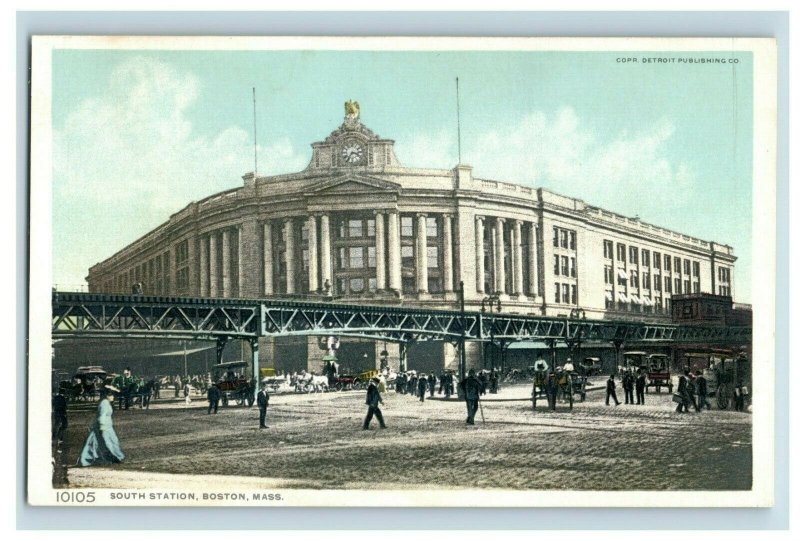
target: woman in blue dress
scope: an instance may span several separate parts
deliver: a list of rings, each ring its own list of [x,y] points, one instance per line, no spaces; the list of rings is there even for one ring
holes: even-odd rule
[[[78,462],[80,466],[100,465],[118,463],[124,460],[124,454],[120,447],[119,441],[112,424],[112,418],[113,408],[111,403],[114,399],[114,391],[118,392],[114,387],[108,386],[101,391],[101,399],[98,406],[96,418],[92,425]]]

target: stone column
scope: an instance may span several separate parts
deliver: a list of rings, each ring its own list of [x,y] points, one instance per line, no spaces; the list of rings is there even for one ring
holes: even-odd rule
[[[269,296],[274,293],[273,272],[273,258],[272,235],[272,224],[268,221],[263,224],[263,294]]]
[[[528,247],[529,247],[528,254],[529,258],[528,262],[529,282],[529,294],[532,296],[538,296],[539,277],[538,268],[538,231],[535,224],[531,223],[529,228]]]
[[[513,248],[513,268],[514,293],[517,295],[524,295],[523,286],[522,250],[522,220],[515,220],[514,224],[512,250]]]
[[[379,211],[375,213],[375,242],[376,264],[376,286],[378,291],[382,291],[386,289],[386,255],[384,235],[384,213]]]
[[[480,216],[475,219],[475,236],[476,258],[476,272],[477,292],[482,294],[485,293],[484,288],[485,283],[484,250],[484,217]]]
[[[199,261],[197,244],[199,239],[195,236],[191,236],[188,240],[188,287],[187,291],[189,295],[203,295],[199,287],[198,278],[198,272]],[[175,250],[173,249],[170,256],[171,270],[170,283],[173,295],[177,292],[177,263]]]
[[[388,214],[388,258],[389,288],[398,293],[402,293],[401,272],[401,260],[400,247],[399,224],[400,217],[397,211]]]
[[[427,268],[427,245],[426,224],[427,214],[417,214],[417,242],[416,267],[417,289],[418,293],[427,293],[427,288],[428,275]]]
[[[295,241],[294,236],[293,223],[291,219],[287,219],[284,223],[285,245],[286,273],[286,294],[294,294],[295,290],[294,278],[295,272]]]
[[[453,256],[452,233],[452,216],[449,214],[443,214],[443,270],[444,274],[443,287],[445,292],[453,292]]]
[[[495,252],[495,292],[499,294],[505,294],[505,270],[504,266],[505,252],[503,237],[503,230],[504,218],[496,217],[494,250]]]
[[[310,293],[315,293],[319,291],[318,272],[318,259],[317,255],[318,251],[317,232],[317,220],[316,216],[312,215],[308,218],[308,247],[309,253],[308,257],[309,271],[308,284]]]
[[[320,219],[320,230],[321,279],[320,286],[324,288],[326,282],[330,283],[330,293],[333,289],[332,276],[331,246],[330,241],[331,237],[330,228],[330,219],[328,214],[323,214]]]
[[[215,232],[211,232],[209,235],[209,296],[214,297],[218,297],[218,276],[217,241]]]
[[[222,287],[220,296],[225,297],[231,296],[231,261],[230,252],[231,248],[230,243],[230,229],[227,228],[222,231]]]
[[[177,267],[176,249],[177,245],[173,245],[169,247],[169,265],[167,271],[167,275],[169,278],[169,287],[165,292],[166,295],[173,295],[177,294],[177,285],[176,281]],[[191,270],[194,266],[193,249],[194,238],[190,238],[187,242],[188,250],[188,265],[190,279],[192,274]],[[192,295],[191,283],[189,283],[185,294]],[[117,289],[117,290],[122,292],[123,289],[119,283]]]
[[[204,296],[208,295],[208,265],[209,255],[208,240],[204,237],[200,237],[199,240],[200,249],[199,268],[199,295]]]

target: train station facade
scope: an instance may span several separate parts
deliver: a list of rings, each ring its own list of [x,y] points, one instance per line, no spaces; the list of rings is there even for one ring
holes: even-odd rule
[[[262,297],[458,309],[461,282],[466,310],[497,309],[498,300],[503,312],[552,316],[584,315],[588,318],[670,321],[672,295],[703,293],[734,297],[733,271],[736,258],[731,247],[648,224],[542,188],[478,178],[466,164],[449,169],[404,168],[393,150],[394,141],[378,136],[361,122],[359,111],[350,107],[342,124],[323,140],[312,144],[311,162],[302,172],[273,176],[244,175],[242,186],[191,203],[160,226],[89,270],[87,280],[90,292],[127,293],[139,282],[145,294],[214,297]],[[324,354],[316,338],[264,339],[262,365],[286,369],[318,369]],[[432,342],[410,346],[407,352],[412,368],[415,357],[421,369],[435,370],[456,363],[452,345]],[[400,355],[397,345],[343,341],[340,357],[351,357],[354,370],[376,364],[380,353],[387,351],[390,360]],[[478,343],[467,347],[468,364],[480,366],[485,355]]]

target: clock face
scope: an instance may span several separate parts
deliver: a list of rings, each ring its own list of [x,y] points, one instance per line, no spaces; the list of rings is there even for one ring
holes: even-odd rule
[[[359,143],[351,142],[344,145],[342,149],[342,158],[345,163],[351,164],[355,164],[361,161],[363,157],[364,152],[362,147]]]

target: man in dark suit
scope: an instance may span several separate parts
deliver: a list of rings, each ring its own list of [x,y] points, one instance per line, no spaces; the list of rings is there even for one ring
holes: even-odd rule
[[[688,413],[689,411],[690,400],[688,392],[688,371],[685,371],[683,375],[680,376],[677,389],[677,394],[680,400],[676,408],[676,412],[683,413]]]
[[[611,373],[607,382],[606,391],[606,395],[605,404],[608,405],[610,404],[610,398],[614,398],[615,405],[619,406],[619,402],[616,395],[616,386],[615,377],[613,373]]]
[[[257,396],[257,403],[259,408],[260,418],[260,429],[268,428],[266,424],[266,413],[269,401],[269,395],[267,392],[267,388],[266,384],[262,384],[259,392]]]
[[[60,389],[52,398],[52,438],[58,441],[63,441],[65,432],[68,425],[67,414],[67,400]]]
[[[379,382],[379,378],[372,378],[367,389],[366,403],[368,406],[368,411],[363,424],[363,430],[368,430],[372,419],[373,415],[377,418],[381,429],[387,428],[386,427],[379,405],[383,403],[380,393],[377,386]]]
[[[634,378],[631,372],[629,370],[624,373],[622,380],[622,384],[624,392],[625,398],[625,404],[633,404],[634,401],[633,398]]]
[[[479,406],[478,402],[480,396],[484,390],[484,388],[480,380],[476,377],[474,369],[470,369],[467,377],[460,384],[466,402],[467,410],[467,417],[466,424],[474,425],[474,418]]]
[[[217,414],[220,397],[220,391],[215,382],[209,388],[207,392],[207,398],[209,403],[208,410],[209,415],[213,410],[214,414]]]
[[[421,374],[418,380],[418,395],[420,401],[424,402],[427,385],[428,380],[425,374]]]
[[[636,405],[644,405],[645,401],[645,397],[646,377],[644,371],[640,370],[637,376],[635,384],[636,390]]]
[[[436,377],[432,372],[428,377],[428,387],[431,399],[434,395],[436,383]]]
[[[708,386],[707,381],[704,375],[702,370],[699,370],[697,376],[696,380],[697,398],[697,403],[700,410],[702,410],[705,406],[705,408],[710,410],[711,406],[707,399],[708,391]]]

